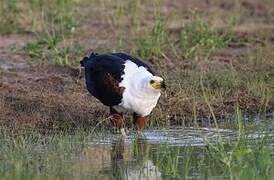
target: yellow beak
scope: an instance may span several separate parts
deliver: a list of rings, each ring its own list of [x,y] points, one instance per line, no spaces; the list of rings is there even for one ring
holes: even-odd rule
[[[154,81],[151,85],[153,88],[159,90],[160,89],[164,89],[165,91],[166,87],[165,82],[163,81],[157,80],[159,81]]]

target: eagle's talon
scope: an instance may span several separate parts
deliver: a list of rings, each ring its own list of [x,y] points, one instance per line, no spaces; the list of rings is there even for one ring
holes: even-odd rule
[[[120,130],[118,128],[114,127],[113,126],[112,131],[114,134],[120,134]]]
[[[124,128],[121,128],[120,131],[122,136],[126,138],[127,136],[127,134]]]
[[[137,131],[137,136],[143,138],[141,137],[145,137],[143,132],[141,131]]]

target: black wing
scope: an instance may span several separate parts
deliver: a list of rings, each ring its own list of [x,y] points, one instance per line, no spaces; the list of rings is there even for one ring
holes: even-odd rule
[[[111,106],[118,105],[121,101],[124,88],[118,86],[120,82],[121,82],[122,78],[125,60],[116,56],[110,55],[105,55],[107,54],[101,55],[93,54],[87,59],[82,62],[85,68],[86,82],[87,88],[91,94],[101,101],[104,105]]]
[[[135,57],[133,57],[127,54],[123,53],[113,53],[110,55],[116,56],[123,59],[124,60],[130,60],[139,66],[141,66],[145,67],[148,71],[154,75],[155,75],[154,71],[152,70],[150,66],[146,64],[141,60]]]
[[[111,74],[112,77],[118,81],[120,81],[122,80],[121,76],[122,76],[124,72],[123,72],[125,65],[124,67],[125,60],[124,60],[121,58],[116,56],[104,54],[100,55],[97,55],[92,59],[93,63],[93,71],[97,72],[98,71],[102,71]]]

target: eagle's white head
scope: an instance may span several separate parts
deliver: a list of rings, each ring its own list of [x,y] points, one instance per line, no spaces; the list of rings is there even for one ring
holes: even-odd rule
[[[161,90],[166,88],[165,82],[164,82],[163,78],[154,75],[145,68],[146,67],[140,66],[139,67],[131,61],[126,61],[124,71],[124,75],[122,76],[122,80],[118,86],[125,88],[123,95],[122,101],[120,105],[126,109],[130,109],[138,114],[142,116],[146,116],[150,114],[152,110],[156,105],[159,98],[161,94]]]
[[[158,76],[149,75],[149,74],[142,76],[139,74],[138,73],[139,77],[134,77],[134,81],[131,81],[131,91],[133,91],[138,97],[138,95],[142,95],[145,99],[145,96],[147,99],[156,98],[160,95],[162,91],[166,89],[166,85],[164,79]]]
[[[166,89],[166,85],[164,79],[158,76],[151,76],[148,78],[148,82],[146,83],[149,89],[151,89],[158,92],[159,91],[164,90]]]

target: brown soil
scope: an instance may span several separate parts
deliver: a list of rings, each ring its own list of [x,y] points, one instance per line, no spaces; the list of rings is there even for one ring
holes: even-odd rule
[[[73,68],[69,66],[53,65],[40,65],[36,63],[30,63],[29,57],[11,51],[9,46],[23,46],[27,41],[23,38],[16,35],[11,35],[7,36],[0,36],[0,67],[5,70],[1,73],[0,80],[0,124],[14,128],[25,126],[53,129],[60,128],[67,126],[72,127],[83,126],[86,124],[95,124],[100,119],[104,118],[106,113],[105,108],[92,97],[88,93],[85,88],[83,77],[80,72],[80,69]]]

